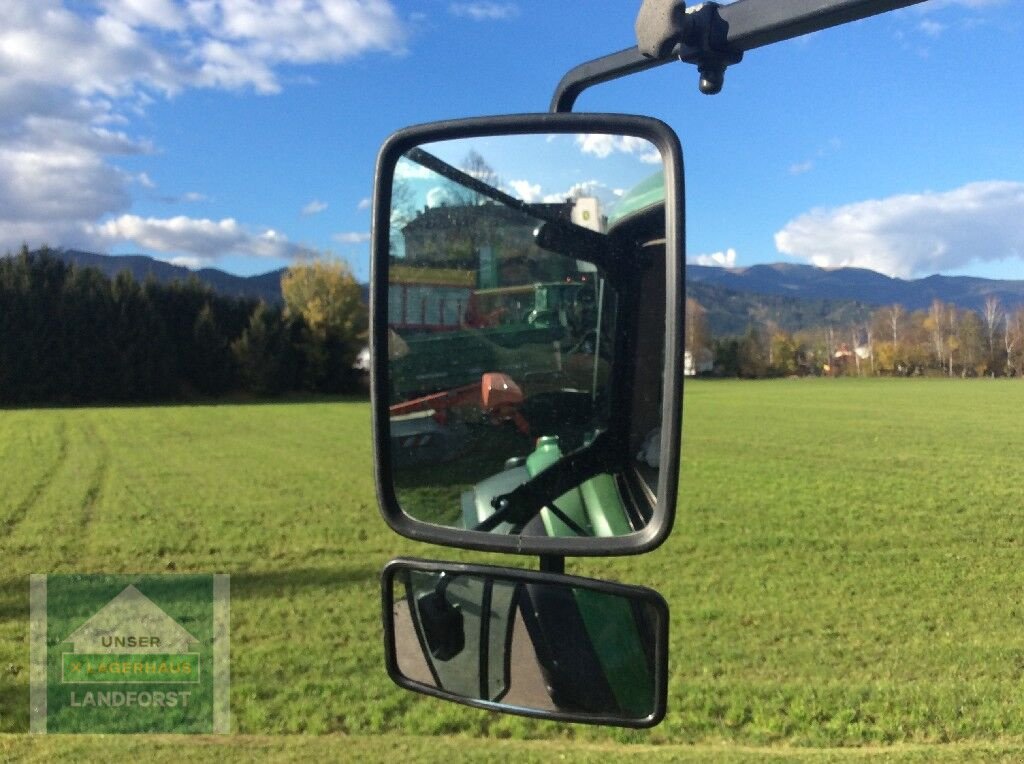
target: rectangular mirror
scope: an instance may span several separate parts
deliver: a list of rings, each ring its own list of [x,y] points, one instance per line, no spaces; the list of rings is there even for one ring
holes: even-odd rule
[[[597,554],[643,551],[659,544],[671,527],[678,464],[680,321],[676,306],[681,270],[681,167],[676,136],[663,124],[643,118],[564,114],[476,120],[410,129],[392,137],[381,152],[375,193],[373,259],[373,382],[378,489],[385,518],[401,534],[451,545],[532,553]]]
[[[657,724],[664,716],[668,611],[664,600],[652,590],[570,576],[502,568],[395,559],[384,569],[383,584],[386,659],[390,676],[404,688],[488,709],[567,721],[647,727]]]

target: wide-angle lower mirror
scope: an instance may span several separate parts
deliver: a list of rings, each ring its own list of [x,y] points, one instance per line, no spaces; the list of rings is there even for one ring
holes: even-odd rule
[[[651,121],[629,118],[588,124],[584,115],[544,115],[543,127],[530,132],[527,117],[510,126],[514,134],[496,134],[496,120],[455,130],[446,139],[429,130],[405,134],[385,146],[378,169],[373,272],[374,391],[379,487],[387,518],[399,532],[444,543],[490,548],[502,545],[525,552],[540,550],[534,540],[552,540],[575,555],[612,550],[603,540],[635,536],[650,549],[670,526],[678,455],[677,320],[675,316],[677,148]],[[444,535],[409,530],[409,521],[455,532]]]
[[[383,589],[386,653],[389,673],[398,684],[409,689],[494,710],[562,720],[641,727],[656,725],[664,715],[668,612],[663,599],[652,590],[563,575],[502,568],[395,559],[384,569]]]

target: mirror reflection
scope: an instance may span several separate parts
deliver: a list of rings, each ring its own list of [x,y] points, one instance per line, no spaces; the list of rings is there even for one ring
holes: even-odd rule
[[[664,297],[659,304],[657,283],[641,301],[645,279],[658,281],[657,253],[664,227],[662,161],[656,147],[643,139],[625,136],[548,134],[483,137],[422,144],[402,155],[393,175],[387,294],[390,442],[395,493],[403,510],[415,519],[450,527],[494,533],[557,536],[617,536],[639,530],[649,521],[656,496],[660,430]]]
[[[535,583],[490,575],[401,569],[392,580],[392,621],[395,664],[400,675],[409,681],[466,700],[490,701],[517,710],[641,720],[651,716],[656,708],[656,638],[663,615],[652,602],[565,583]]]

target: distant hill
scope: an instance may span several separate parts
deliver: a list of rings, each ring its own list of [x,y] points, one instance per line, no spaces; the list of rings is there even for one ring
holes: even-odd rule
[[[52,250],[51,254],[69,263],[83,267],[95,267],[111,278],[123,270],[129,270],[135,279],[141,282],[151,277],[162,283],[185,281],[194,278],[221,294],[228,296],[261,299],[274,305],[281,302],[280,278],[284,268],[248,277],[233,275],[215,268],[206,268],[194,271],[184,267],[160,261],[145,255],[107,255],[74,250]]]
[[[898,303],[910,310],[926,309],[936,299],[980,312],[988,295],[995,295],[1006,310],[1024,306],[1024,280],[998,280],[970,277],[931,276],[914,280],[895,279],[867,269],[853,268],[826,269],[802,264],[778,263],[731,269],[687,264],[687,293],[706,309],[709,326],[716,336],[743,334],[749,324],[771,321],[788,332],[831,324],[837,326],[862,321],[878,306]],[[163,283],[196,279],[223,295],[261,299],[274,304],[281,303],[280,279],[284,268],[244,278],[211,267],[194,271],[143,255],[107,255],[74,250],[57,250],[52,254],[78,266],[96,267],[110,277],[127,268],[139,282],[151,277]],[[364,301],[368,301],[369,285],[362,285]]]
[[[998,297],[1004,309],[1024,306],[1024,280],[996,280],[972,277],[931,276],[914,280],[895,279],[867,269],[853,268],[826,269],[802,264],[775,263],[741,268],[727,268],[687,265],[687,279],[690,284],[700,283],[717,286],[735,292],[789,297],[798,299],[851,301],[873,306],[898,303],[910,310],[926,309],[936,298],[963,308],[981,310],[987,297],[991,295]]]
[[[735,291],[710,283],[698,281],[691,278],[687,285],[687,296],[696,300],[706,310],[705,317],[712,335],[716,337],[742,335],[751,324],[760,325],[770,322],[787,332],[794,332],[828,325],[843,326],[866,321],[876,307],[852,300],[803,299],[798,297]]]

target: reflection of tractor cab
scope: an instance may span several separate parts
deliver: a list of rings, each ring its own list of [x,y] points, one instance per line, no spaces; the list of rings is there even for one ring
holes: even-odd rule
[[[632,371],[633,406],[629,412],[629,458],[631,469],[624,469],[620,475],[599,474],[585,480],[556,499],[525,524],[504,522],[493,524],[495,498],[506,495],[564,457],[569,452],[592,441],[598,433],[593,430],[581,434],[578,443],[544,430],[537,421],[530,429],[536,438],[534,452],[507,460],[504,470],[481,481],[462,494],[462,527],[528,535],[613,537],[641,530],[649,519],[657,489],[658,473],[657,450],[650,443],[660,443],[660,411],[641,402],[662,397],[663,336],[662,317],[658,308],[664,301],[664,285],[658,268],[639,268],[635,327],[632,331],[637,361]],[[664,256],[664,181],[662,173],[656,173],[625,194],[608,220],[608,236],[615,238],[627,256],[650,261]],[[530,316],[533,321],[569,322],[567,310],[576,307],[596,313],[594,297],[596,284],[576,283],[535,285],[538,299]],[[574,404],[585,407],[578,420],[592,423],[595,400],[583,390],[573,398]],[[583,337],[580,347],[593,354],[594,331]],[[567,390],[559,397],[559,406],[569,401]]]

